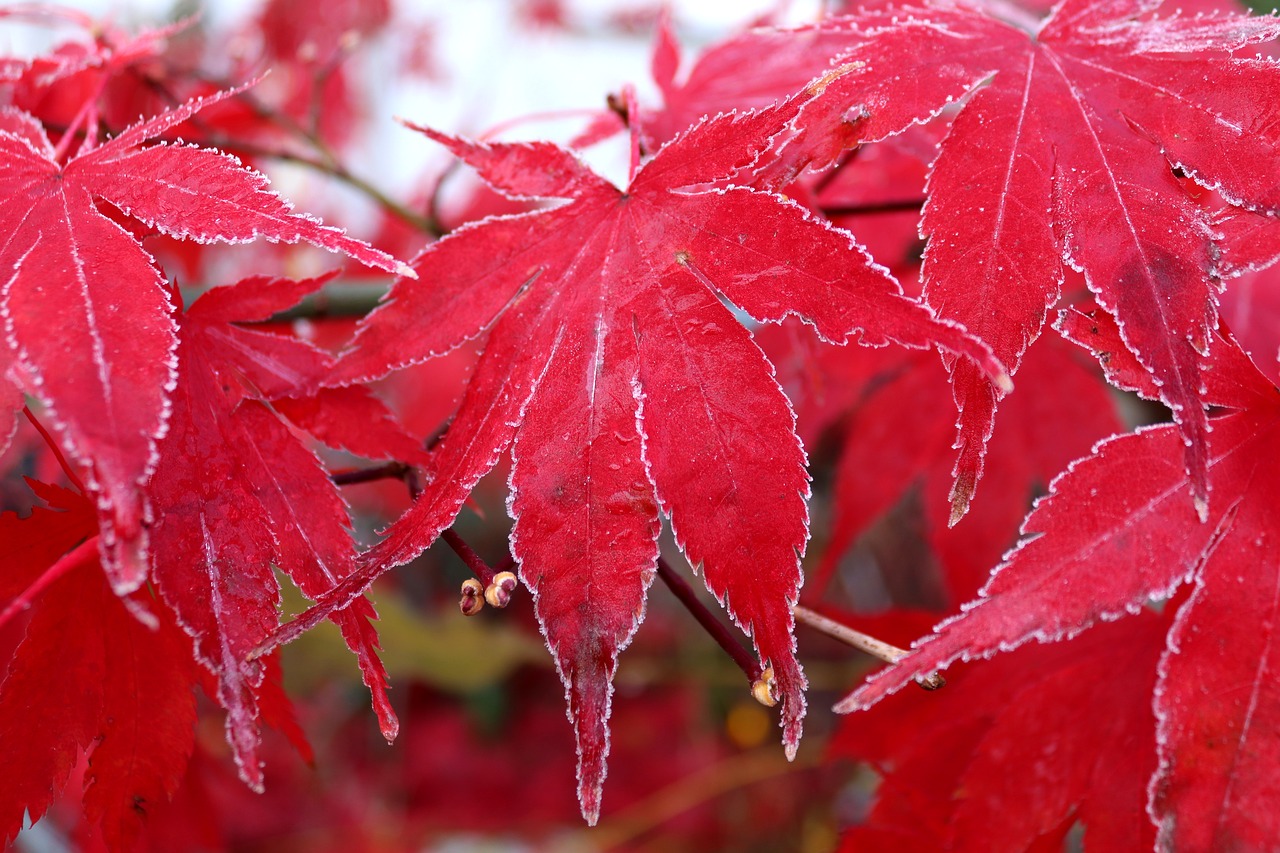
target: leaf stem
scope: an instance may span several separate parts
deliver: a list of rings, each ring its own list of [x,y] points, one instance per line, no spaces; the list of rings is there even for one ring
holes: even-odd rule
[[[73,486],[85,495],[89,494],[87,489],[66,458],[57,443],[51,435],[35,416],[28,407],[24,406],[23,412],[26,417],[39,433],[50,448],[59,464]]]
[[[46,570],[29,586],[0,612],[0,628],[20,612],[28,608],[38,596],[63,576],[97,556],[99,537],[95,535],[65,554]]]
[[[687,581],[676,572],[662,556],[657,559],[657,574],[681,603],[741,669],[753,686],[760,681],[764,673],[759,661],[735,638],[718,618],[703,604]]]
[[[490,567],[479,554],[451,527],[441,532],[441,537],[478,578],[482,598],[477,598],[475,581],[464,582],[460,604],[463,614],[474,615],[486,603],[496,608],[505,608],[510,602],[512,594],[518,584],[515,574],[510,570],[514,565],[509,555],[498,567]]]
[[[447,528],[441,534],[441,538],[467,566],[485,587],[489,586],[493,581],[496,571],[486,563],[482,557],[452,528]]]
[[[434,236],[442,236],[442,230],[432,217],[423,215],[396,201],[372,183],[350,172],[315,129],[309,129],[287,115],[266,105],[245,91],[236,96],[254,115],[306,144],[315,152],[315,156],[290,152],[231,138],[212,130],[209,125],[197,116],[189,121],[204,133],[203,144],[216,148],[233,149],[254,156],[269,158],[302,166],[327,175],[364,194],[386,211],[405,222],[415,229]],[[143,75],[142,81],[173,104],[181,103],[181,99],[159,81],[148,75]],[[233,88],[227,81],[206,77],[202,80],[220,89]]]
[[[816,630],[881,660],[892,664],[909,654],[908,650],[897,647],[824,616],[799,604],[792,607],[796,620]],[[916,680],[925,690],[936,690],[945,685],[945,680],[936,672]]]

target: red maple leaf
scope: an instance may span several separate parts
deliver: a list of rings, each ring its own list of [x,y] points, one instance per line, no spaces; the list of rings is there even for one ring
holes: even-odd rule
[[[784,744],[791,755],[800,737],[805,682],[794,652],[791,611],[801,579],[798,557],[806,543],[808,480],[791,410],[763,355],[720,295],[763,322],[798,314],[828,340],[945,348],[978,359],[999,376],[980,345],[903,295],[897,283],[841,233],[774,194],[736,186],[708,189],[710,182],[751,165],[796,111],[790,103],[758,113],[727,115],[699,124],[636,171],[623,191],[587,169],[572,153],[548,143],[483,144],[420,129],[475,167],[486,181],[512,195],[567,199],[558,207],[467,226],[427,249],[415,263],[428,287],[399,282],[384,305],[369,316],[337,370],[338,379],[366,379],[449,350],[490,327],[488,343],[452,426],[435,451],[432,485],[366,558],[366,567],[277,638],[294,637],[328,608],[345,602],[385,569],[411,560],[451,523],[470,490],[511,444],[512,547],[565,684],[580,752],[579,795],[588,822],[596,821],[608,747],[607,720],[617,656],[638,627],[658,553],[659,511],[669,515],[678,543],[772,670],[783,702]]]
[[[317,458],[267,405],[268,399],[314,385],[331,367],[333,357],[300,340],[234,324],[264,319],[291,306],[325,282],[256,278],[211,290],[180,317],[178,377],[167,434],[159,445],[159,460],[146,492],[159,517],[153,527],[153,579],[185,630],[196,640],[196,657],[218,679],[214,694],[228,713],[227,733],[244,780],[257,790],[262,788],[257,721],[265,673],[264,662],[249,655],[278,624],[279,589],[274,568],[284,571],[306,595],[317,597],[351,572],[356,558],[346,506]],[[387,676],[377,655],[378,641],[370,620],[376,618],[370,603],[361,597],[333,616],[350,648],[357,654],[386,738],[394,739],[398,726],[386,696]]]
[[[0,696],[0,809],[0,836],[7,844],[23,826],[24,811],[34,823],[43,815],[83,754],[89,755],[83,797],[86,818],[110,849],[125,849],[140,835],[147,810],[172,795],[182,777],[193,743],[195,670],[190,659],[189,644],[168,611],[143,590],[135,594],[137,607],[159,614],[156,628],[145,627],[110,588],[99,564],[94,536],[97,532],[93,505],[80,494],[33,482],[32,487],[52,508],[37,508],[25,519],[8,512],[0,516],[0,536],[6,544],[0,555],[0,601],[6,602],[6,620],[17,601],[32,609],[24,637],[8,664]]]
[[[1133,618],[1100,626],[1066,643],[1027,646],[988,662],[960,667],[948,673],[946,689],[936,692],[909,690],[863,714],[847,719],[830,744],[829,755],[867,760],[882,776],[870,814],[842,838],[842,851],[993,851],[1062,850],[1065,836],[1075,823],[1084,823],[1086,850],[1122,852],[1153,848],[1155,830],[1146,816],[1147,780],[1156,768],[1155,727],[1151,695],[1170,617],[1145,610]]]
[[[854,16],[858,28],[842,61],[859,66],[829,84],[819,100],[835,99],[810,125],[820,136],[842,109],[864,117],[856,132],[862,142],[882,139],[928,119],[968,94],[933,165],[921,229],[929,240],[923,267],[925,300],[943,316],[957,319],[991,346],[1001,361],[1016,366],[1060,295],[1063,263],[1083,271],[1091,288],[1119,321],[1124,343],[1155,378],[1188,443],[1187,462],[1198,504],[1207,500],[1207,425],[1199,389],[1201,369],[1216,324],[1215,235],[1204,212],[1189,199],[1172,172],[1176,168],[1241,206],[1272,212],[1280,210],[1275,103],[1280,94],[1280,68],[1265,60],[1234,58],[1234,51],[1276,37],[1280,24],[1274,17],[1152,18],[1157,3],[1067,0],[1031,34],[994,18],[983,8],[942,4]],[[953,500],[956,518],[964,512],[978,480],[999,394],[988,381],[961,361],[953,372],[954,394],[962,412]]]
[[[100,510],[102,562],[118,594],[135,591],[146,579],[146,522],[150,514],[141,486],[155,465],[155,443],[164,430],[168,388],[173,383],[175,338],[171,306],[159,273],[138,241],[101,211],[98,203],[109,204],[165,234],[203,241],[304,240],[390,271],[403,268],[394,259],[309,218],[292,213],[287,203],[266,189],[266,179],[225,154],[186,145],[142,145],[228,94],[197,100],[130,127],[106,143],[92,148],[92,134],[78,153],[64,162],[35,118],[14,108],[0,108],[0,194],[7,200],[0,214],[5,236],[0,240],[0,309],[5,343],[27,391],[42,400],[65,451],[78,468]],[[62,137],[66,146],[76,137],[70,131]]]
[[[919,676],[958,660],[988,656],[1032,640],[1051,641],[1078,633],[1098,621],[1120,618],[1186,583],[1192,586],[1170,629],[1153,696],[1158,723],[1157,767],[1150,780],[1150,814],[1165,841],[1187,849],[1263,849],[1280,836],[1280,819],[1270,805],[1274,789],[1274,759],[1280,748],[1280,709],[1267,673],[1277,667],[1275,633],[1280,622],[1280,549],[1275,541],[1276,484],[1280,482],[1280,390],[1259,372],[1229,336],[1216,337],[1204,375],[1204,400],[1230,411],[1209,421],[1207,475],[1215,499],[1207,523],[1200,522],[1188,499],[1194,488],[1179,462],[1183,439],[1176,426],[1159,426],[1104,441],[1059,477],[1023,524],[1024,538],[962,614],[945,622],[910,655],[839,703],[840,711],[866,707]],[[1064,333],[1095,350],[1113,382],[1154,397],[1159,388],[1122,341],[1119,328],[1106,313],[1072,311],[1059,320]]]

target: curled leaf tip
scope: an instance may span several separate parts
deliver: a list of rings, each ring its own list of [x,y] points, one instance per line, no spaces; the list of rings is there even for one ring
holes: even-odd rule
[[[957,481],[951,497],[951,510],[948,522],[948,528],[954,527],[967,513],[973,492],[973,485],[968,483],[963,485]]]

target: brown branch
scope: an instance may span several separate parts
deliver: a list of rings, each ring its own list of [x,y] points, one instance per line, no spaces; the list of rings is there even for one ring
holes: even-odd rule
[[[797,621],[887,663],[896,663],[910,652],[892,645],[842,624],[800,605],[794,605],[793,612]],[[945,681],[939,673],[933,673],[916,680],[926,690],[935,690],[945,686]]]
[[[70,464],[58,444],[46,429],[31,411],[29,407],[24,406],[23,413],[38,432],[54,454],[55,458],[73,486],[84,495],[89,495],[83,483]]]
[[[759,662],[729,631],[724,625],[699,599],[693,589],[667,562],[662,556],[657,559],[657,574],[680,602],[740,668],[754,688],[766,675]]]
[[[397,479],[404,480],[410,470],[410,466],[397,461],[393,461],[377,466],[360,469],[349,469],[330,473],[330,479],[334,484],[340,486],[371,482],[386,479]]]

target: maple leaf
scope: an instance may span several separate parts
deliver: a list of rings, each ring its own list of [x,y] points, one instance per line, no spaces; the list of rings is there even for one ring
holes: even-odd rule
[[[257,724],[266,663],[249,654],[278,624],[279,587],[273,567],[278,567],[312,598],[328,590],[353,569],[355,554],[346,506],[318,460],[270,409],[264,400],[314,385],[331,366],[332,357],[305,342],[234,324],[233,320],[259,321],[291,306],[324,283],[324,278],[296,282],[280,279],[252,278],[231,286],[214,288],[181,316],[178,375],[168,433],[159,445],[159,459],[147,493],[158,514],[153,529],[153,579],[185,630],[195,639],[197,659],[218,678],[214,694],[227,712],[227,734],[242,776],[252,788],[263,788]],[[370,620],[377,617],[368,601],[362,598],[332,615],[348,645],[357,655],[385,736],[393,740],[399,727],[386,695],[387,677],[378,656],[378,641]]]
[[[840,60],[858,66],[829,84],[819,100],[835,101],[798,124],[820,138],[842,107],[864,116],[856,131],[860,141],[881,140],[929,118],[968,94],[934,163],[920,229],[928,239],[923,269],[925,299],[942,316],[957,319],[992,347],[1000,361],[1016,367],[1060,295],[1063,263],[1083,271],[1098,300],[1118,317],[1124,341],[1156,379],[1189,446],[1185,454],[1197,503],[1207,501],[1207,424],[1199,389],[1201,369],[1216,324],[1215,237],[1205,214],[1187,196],[1172,173],[1174,167],[1240,206],[1273,213],[1280,209],[1275,102],[1280,92],[1280,67],[1267,60],[1234,58],[1234,50],[1274,38],[1280,30],[1275,17],[1151,18],[1157,3],[1067,0],[1031,34],[995,19],[982,9],[944,4],[859,15],[851,49]],[[1000,392],[962,361],[953,372],[954,394],[962,413],[953,499],[955,519],[964,513],[980,474]]]
[[[6,236],[0,242],[0,312],[6,345],[28,392],[43,400],[64,449],[80,470],[100,513],[103,564],[116,592],[124,596],[145,581],[148,509],[141,486],[155,465],[155,441],[163,434],[167,403],[166,390],[175,379],[172,309],[158,271],[138,242],[97,207],[97,199],[168,235],[201,241],[304,240],[386,270],[404,270],[394,259],[311,219],[292,213],[287,203],[266,189],[266,177],[242,167],[235,158],[191,145],[142,145],[192,116],[196,111],[233,93],[193,101],[131,127],[97,148],[86,146],[64,163],[35,118],[12,108],[0,108],[0,193],[7,199],[0,216]]]
[[[1265,673],[1276,666],[1274,635],[1280,612],[1280,550],[1275,543],[1275,488],[1280,479],[1280,390],[1261,374],[1230,337],[1218,332],[1204,375],[1204,400],[1231,411],[1211,420],[1206,471],[1216,499],[1206,524],[1199,521],[1188,498],[1194,487],[1177,461],[1182,443],[1178,427],[1165,425],[1106,440],[1059,477],[1023,524],[1024,538],[962,614],[943,623],[902,662],[866,684],[836,706],[843,711],[867,707],[921,674],[932,672],[958,659],[988,656],[1032,640],[1051,641],[1078,633],[1099,620],[1119,618],[1187,583],[1192,590],[1173,621],[1153,695],[1158,724],[1158,766],[1151,779],[1149,811],[1164,841],[1191,849],[1260,849],[1280,835],[1280,824],[1270,808],[1280,711]],[[1058,320],[1064,334],[1093,348],[1113,382],[1153,397],[1162,390],[1121,339],[1120,328],[1106,313],[1072,311]]]
[[[476,168],[486,181],[510,195],[567,199],[558,207],[467,226],[428,248],[414,264],[428,287],[398,282],[387,300],[364,321],[351,349],[337,365],[334,381],[366,379],[452,349],[491,326],[488,342],[451,428],[434,452],[433,483],[365,558],[365,567],[276,638],[286,641],[390,567],[410,561],[452,521],[473,485],[512,446],[509,510],[516,521],[511,545],[566,688],[579,746],[579,795],[587,821],[596,822],[608,748],[607,720],[617,656],[637,628],[656,565],[660,510],[669,516],[678,544],[774,672],[783,704],[783,739],[789,755],[797,748],[804,708],[804,677],[795,657],[791,611],[801,579],[798,557],[807,539],[808,480],[791,410],[752,336],[720,301],[721,295],[758,320],[776,322],[797,313],[827,340],[929,347],[935,343],[976,359],[1000,376],[981,345],[903,296],[897,283],[841,233],[770,192],[732,186],[707,190],[706,184],[754,162],[795,111],[791,102],[775,110],[719,117],[699,125],[633,173],[625,192],[588,170],[573,154],[549,143],[481,144],[418,127]]]
[[[1150,700],[1171,617],[1145,611],[1121,622],[1102,625],[1068,642],[1024,647],[994,660],[949,671],[945,691],[908,691],[844,723],[828,747],[831,757],[852,757],[870,762],[882,776],[868,818],[844,835],[842,851],[955,850],[993,851],[1060,850],[1073,823],[1084,823],[1084,848],[1092,852],[1152,849],[1156,832],[1146,815],[1147,781],[1156,768],[1156,723]]]
[[[144,626],[112,591],[98,563],[94,506],[78,493],[33,482],[32,487],[50,508],[37,507],[26,519],[7,512],[0,516],[0,534],[7,545],[0,554],[0,601],[11,602],[21,597],[32,610],[24,638],[9,662],[0,695],[0,838],[9,843],[23,826],[24,811],[33,822],[41,818],[83,754],[89,754],[83,794],[85,816],[110,849],[125,849],[140,835],[147,809],[173,796],[192,749],[195,715],[194,674],[188,643],[167,612],[151,599],[140,605],[161,615],[155,630]]]

